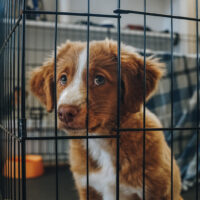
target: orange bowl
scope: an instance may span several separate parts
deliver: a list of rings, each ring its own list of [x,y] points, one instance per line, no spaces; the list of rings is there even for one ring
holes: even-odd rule
[[[26,155],[26,178],[34,178],[40,176],[44,173],[44,167],[42,157],[38,155]],[[15,178],[18,178],[19,178],[19,174],[18,171],[20,167],[20,178],[23,178],[22,177],[22,165],[21,167],[22,162],[21,157],[16,156],[14,160],[14,158],[10,159],[7,160],[4,167],[4,176],[9,177],[10,177],[14,178],[14,169],[15,171]]]

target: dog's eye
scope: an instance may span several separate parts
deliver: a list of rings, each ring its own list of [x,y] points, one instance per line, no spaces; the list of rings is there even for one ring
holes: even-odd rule
[[[100,86],[98,85],[103,85],[105,82],[105,78],[103,76],[99,75],[97,75],[94,80],[95,85]]]
[[[67,76],[66,75],[62,75],[60,79],[60,81],[61,85],[65,85],[67,82]]]

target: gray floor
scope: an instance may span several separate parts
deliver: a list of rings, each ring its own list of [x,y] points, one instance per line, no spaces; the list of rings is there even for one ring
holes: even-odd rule
[[[38,178],[34,179],[27,180],[27,200],[55,200],[56,198],[56,169],[55,167],[53,168],[46,168],[45,171],[44,175]],[[67,166],[63,166],[65,167],[59,167],[58,170],[58,190],[59,200],[78,200],[78,196],[75,188],[74,183],[71,172]]]
[[[45,171],[44,175],[38,178],[29,180],[27,182],[27,194],[28,200],[55,200],[56,194],[56,172],[55,168],[46,168]],[[58,174],[58,183],[59,199],[62,200],[78,200],[78,197],[75,188],[73,180],[72,175],[67,166],[62,166],[64,167],[59,167]],[[195,187],[190,190],[182,194],[184,200],[195,200]]]

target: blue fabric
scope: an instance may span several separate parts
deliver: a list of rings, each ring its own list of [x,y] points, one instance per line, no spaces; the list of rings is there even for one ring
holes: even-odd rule
[[[34,10],[38,10],[38,0],[32,0],[34,8]]]
[[[179,127],[186,128],[197,127],[197,112],[199,108],[197,104],[197,73],[196,58],[192,57],[188,58],[180,56],[174,56],[173,69],[173,81],[174,85],[173,92],[173,127]],[[197,137],[197,130],[189,130],[185,131],[173,131],[174,139],[173,145],[174,149],[175,156],[179,165],[181,170],[182,182],[182,186],[183,190],[187,190],[189,187],[193,186],[196,180],[196,175]],[[162,123],[165,128],[171,128],[171,63],[170,65],[171,59],[170,53],[165,55],[156,55],[156,57],[159,57],[162,62],[166,63],[166,74],[161,81],[157,92],[149,101],[146,106],[159,117]],[[165,130],[165,136],[168,143],[170,146],[171,138],[171,132]],[[200,140],[199,143],[199,147],[198,151],[200,156]],[[198,170],[200,174],[200,166]]]

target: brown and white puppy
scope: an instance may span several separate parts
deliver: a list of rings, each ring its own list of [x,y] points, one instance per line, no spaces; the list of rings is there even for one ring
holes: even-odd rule
[[[89,118],[88,125],[89,135],[115,135],[117,112],[117,43],[111,40],[105,40],[103,41],[94,41],[90,43],[89,52],[89,109],[88,114]],[[63,129],[70,135],[86,135],[86,122],[87,104],[86,106],[87,76],[86,70],[87,62],[87,52],[86,43],[80,42],[72,42],[68,41],[59,48],[57,58],[57,104],[59,129]],[[121,63],[122,71],[120,124],[120,128],[143,128],[143,108],[142,110],[143,98],[144,62],[142,57],[135,53],[133,49],[129,46],[122,45],[121,54]],[[145,184],[146,200],[167,200],[171,199],[171,155],[170,150],[166,142],[162,131],[146,131],[146,137]],[[116,195],[115,187],[116,181],[116,139],[89,139],[89,174],[90,196],[90,200],[116,200]],[[125,200],[142,199],[142,195],[143,153],[143,131],[135,131],[133,132],[121,132],[120,143],[120,199]],[[54,103],[53,101],[54,71],[54,60],[51,59],[41,67],[33,71],[30,82],[31,91],[39,98],[42,103],[46,105],[47,111],[52,111]],[[85,140],[70,140],[70,162],[71,168],[79,194],[81,200],[86,200],[86,149]],[[146,61],[146,100],[150,97],[155,90],[159,80],[163,73],[163,64],[149,57]],[[173,200],[181,200],[180,192],[181,186],[180,175],[178,167],[174,159],[173,164],[174,175],[173,180]],[[162,126],[156,116],[148,110],[146,110],[146,128],[158,128]]]

